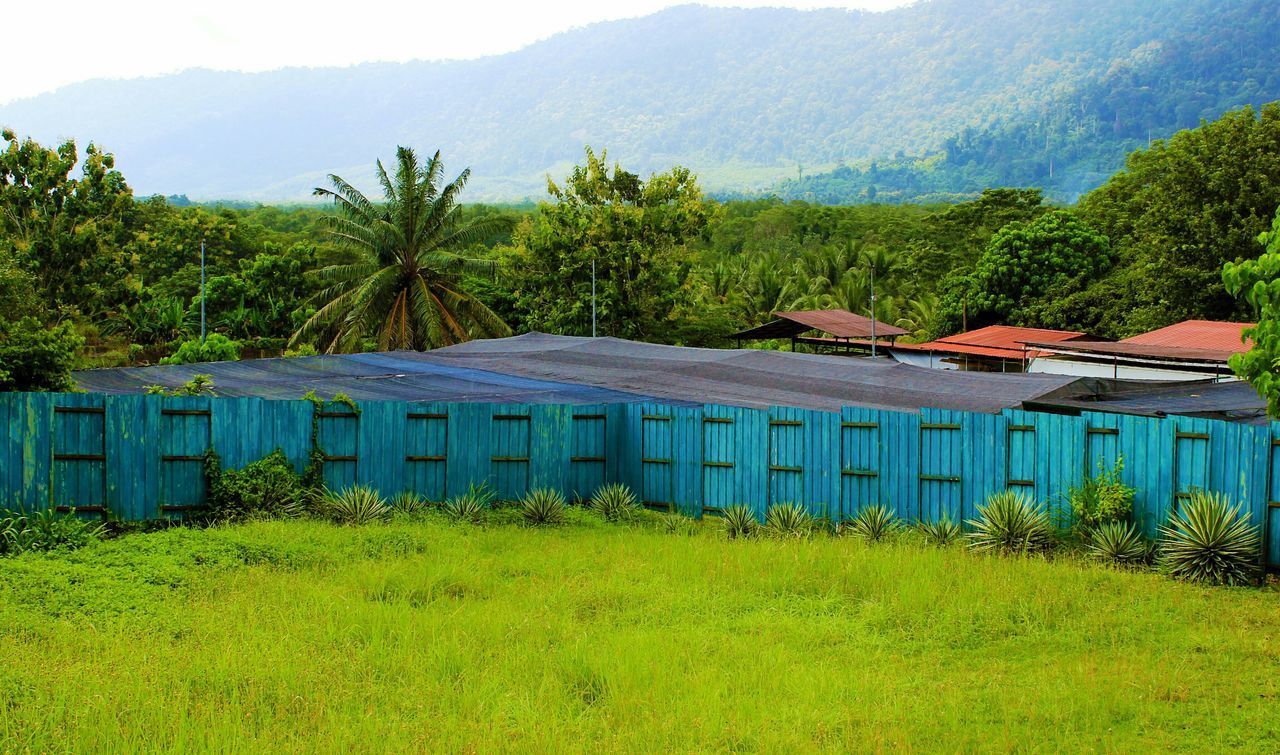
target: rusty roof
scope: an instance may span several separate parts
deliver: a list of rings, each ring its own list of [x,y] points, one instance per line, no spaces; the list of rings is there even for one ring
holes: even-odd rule
[[[1122,339],[1122,343],[1209,350],[1233,353],[1248,351],[1251,346],[1241,337],[1244,328],[1253,327],[1253,323],[1241,323],[1199,320],[1188,320],[1129,338]]]
[[[998,325],[994,325],[938,339],[934,341],[917,344],[895,343],[892,348],[905,350],[938,353],[950,353],[1007,359],[1026,359],[1040,356],[1039,352],[1027,348],[1028,343],[1036,342],[1051,343],[1081,340],[1097,340],[1096,337],[1080,332]]]
[[[869,338],[872,334],[872,319],[843,310],[781,311],[772,313],[776,319],[763,325],[736,333],[730,338],[745,339],[790,338],[811,330],[817,330],[838,338]],[[884,337],[894,338],[909,333],[904,329],[875,320],[875,334],[877,338]]]

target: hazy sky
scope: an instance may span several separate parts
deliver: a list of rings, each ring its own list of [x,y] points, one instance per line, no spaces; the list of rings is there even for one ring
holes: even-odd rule
[[[0,65],[0,102],[45,92],[66,84],[93,78],[123,78],[169,73],[192,67],[254,71],[290,66],[330,66],[372,61],[467,58],[514,50],[560,31],[598,21],[640,16],[680,3],[669,0],[467,0],[448,4],[447,10],[437,10],[429,0],[379,0],[287,2],[232,0],[196,4],[182,0],[145,0],[30,2],[19,0],[0,10],[5,62]],[[837,7],[883,10],[909,4],[912,0],[703,0],[702,4],[739,7],[784,6],[800,8]]]

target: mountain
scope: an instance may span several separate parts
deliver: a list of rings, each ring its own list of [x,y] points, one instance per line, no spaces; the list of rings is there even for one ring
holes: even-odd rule
[[[366,64],[347,68],[291,69],[251,74],[198,70],[147,79],[90,81],[0,107],[0,123],[46,142],[69,136],[107,147],[139,193],[186,194],[194,198],[297,199],[332,171],[359,182],[369,179],[374,158],[390,158],[397,143],[442,151],[452,168],[473,167],[471,198],[510,199],[543,194],[545,174],[560,175],[592,144],[635,171],[663,170],[678,162],[696,170],[710,190],[769,191],[824,200],[901,199],[975,190],[990,184],[1037,184],[1068,196],[1101,182],[1134,146],[1242,104],[1280,99],[1280,69],[1273,64],[1280,41],[1280,13],[1272,0],[934,0],[882,13],[677,7],[640,19],[602,23],[572,30],[512,53],[469,61]]]

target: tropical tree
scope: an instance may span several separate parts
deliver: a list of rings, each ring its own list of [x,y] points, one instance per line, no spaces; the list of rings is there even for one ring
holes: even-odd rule
[[[315,195],[332,199],[339,213],[327,219],[327,231],[335,242],[360,254],[358,262],[328,266],[315,272],[324,287],[311,298],[317,309],[292,336],[291,345],[315,340],[329,353],[359,351],[374,343],[379,350],[425,350],[477,338],[510,335],[510,328],[492,311],[463,287],[464,274],[490,268],[490,262],[460,256],[455,250],[484,237],[501,218],[464,220],[458,198],[471,172],[468,168],[452,181],[442,185],[443,165],[438,150],[424,165],[411,148],[399,147],[394,178],[377,161],[376,174],[384,193],[383,202],[375,203],[338,175],[329,176],[333,188],[315,188]]]

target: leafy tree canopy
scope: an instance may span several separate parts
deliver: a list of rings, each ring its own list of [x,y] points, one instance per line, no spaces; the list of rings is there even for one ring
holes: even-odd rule
[[[1247,353],[1232,355],[1229,365],[1237,375],[1251,383],[1267,402],[1269,416],[1280,420],[1280,217],[1276,217],[1270,230],[1259,235],[1259,241],[1266,251],[1255,259],[1226,263],[1221,274],[1224,284],[1231,294],[1242,298],[1255,312],[1258,321],[1254,327],[1245,329],[1244,336],[1253,340],[1253,346]]]
[[[703,234],[715,210],[705,199],[692,173],[680,166],[645,181],[616,165],[610,170],[606,153],[586,149],[586,163],[575,167],[563,185],[548,181],[548,192],[555,201],[539,205],[537,219],[518,228],[514,238],[515,253],[511,269],[518,297],[517,305],[529,329],[576,335],[591,335],[592,263],[596,270],[598,334],[641,340],[660,339],[671,324],[672,314],[684,299],[691,266],[682,252],[684,245]]]

